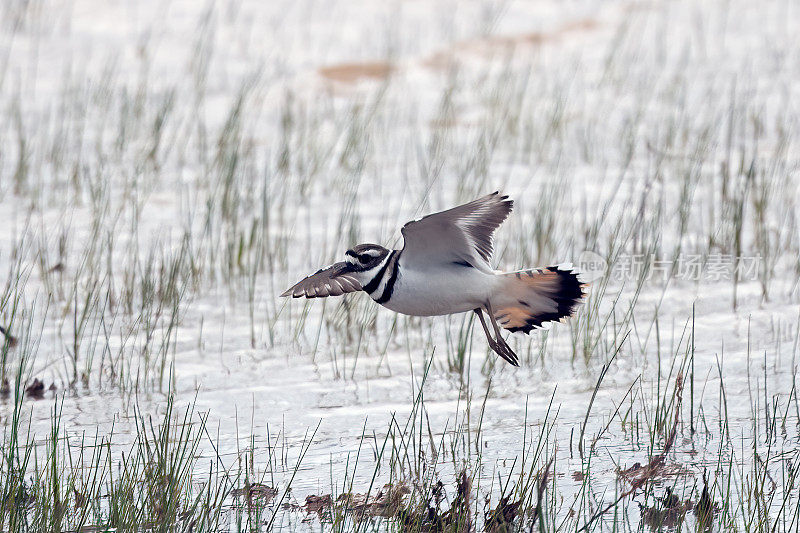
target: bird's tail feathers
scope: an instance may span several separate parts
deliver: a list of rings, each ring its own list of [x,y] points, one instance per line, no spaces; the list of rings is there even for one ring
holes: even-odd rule
[[[587,286],[582,283],[574,272],[556,267],[548,267],[543,269],[533,269],[501,274],[502,279],[495,294],[490,301],[495,318],[502,327],[513,332],[520,331],[528,333],[535,328],[542,327],[545,322],[558,321],[573,314],[585,295],[583,289]]]

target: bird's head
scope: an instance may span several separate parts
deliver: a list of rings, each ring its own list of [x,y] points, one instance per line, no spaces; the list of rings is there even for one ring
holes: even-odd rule
[[[369,270],[378,265],[386,256],[390,251],[382,246],[375,244],[358,244],[345,252],[345,261],[350,268],[356,272],[361,272]]]

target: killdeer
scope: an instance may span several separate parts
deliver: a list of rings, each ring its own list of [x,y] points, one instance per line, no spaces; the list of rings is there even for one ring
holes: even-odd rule
[[[319,270],[288,289],[281,296],[314,298],[340,295],[363,290],[377,303],[395,312],[415,316],[434,316],[473,311],[478,316],[490,346],[498,355],[514,366],[519,365],[517,356],[501,335],[501,327],[511,331],[528,333],[547,322],[557,321],[572,314],[584,296],[583,285],[573,271],[553,267],[506,272],[493,270],[490,264],[493,248],[493,234],[513,209],[513,201],[496,192],[466,204],[407,223],[401,228],[405,246],[399,250],[391,250],[376,244],[360,244],[346,251],[345,260]],[[484,317],[485,312],[494,331],[493,337]]]

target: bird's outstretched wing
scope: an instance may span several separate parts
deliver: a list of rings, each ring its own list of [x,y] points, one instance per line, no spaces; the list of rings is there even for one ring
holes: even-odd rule
[[[286,297],[290,296],[297,298],[304,296],[308,298],[335,296],[363,290],[361,285],[352,274],[352,270],[346,262],[339,262],[318,271],[302,280],[284,292],[281,296]]]
[[[407,264],[419,264],[462,263],[486,271],[491,271],[490,261],[493,250],[493,233],[507,217],[513,206],[513,201],[498,192],[494,192],[471,202],[451,209],[426,216],[419,220],[406,223],[402,230],[404,241],[402,260]]]

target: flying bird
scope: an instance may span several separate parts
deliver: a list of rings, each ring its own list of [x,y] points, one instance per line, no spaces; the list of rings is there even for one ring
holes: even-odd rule
[[[377,303],[395,312],[415,316],[438,316],[471,311],[477,314],[491,349],[512,365],[519,366],[518,358],[501,334],[501,328],[514,332],[528,333],[547,322],[558,321],[573,314],[584,296],[584,286],[574,272],[554,266],[510,272],[495,271],[490,264],[493,250],[493,234],[511,212],[514,203],[508,197],[495,192],[468,203],[409,222],[402,227],[403,249],[390,250],[377,244],[359,244],[345,252],[345,260],[319,270],[288,289],[281,296],[314,298],[340,295],[363,290]],[[490,332],[484,313],[491,324],[494,334]]]

